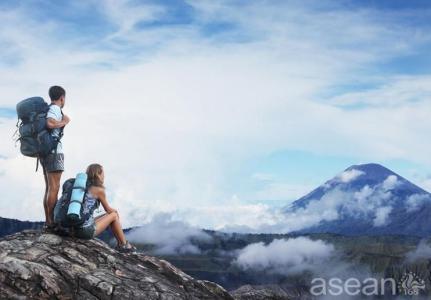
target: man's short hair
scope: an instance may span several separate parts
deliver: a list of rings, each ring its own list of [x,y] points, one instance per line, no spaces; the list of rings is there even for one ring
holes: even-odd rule
[[[49,96],[51,100],[51,101],[55,101],[59,99],[60,97],[64,95],[64,97],[66,93],[65,91],[62,87],[58,86],[53,86],[49,88]]]

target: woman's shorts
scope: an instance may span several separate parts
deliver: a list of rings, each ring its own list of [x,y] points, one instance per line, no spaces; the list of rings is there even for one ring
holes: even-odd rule
[[[93,223],[83,227],[75,228],[73,234],[76,237],[84,239],[92,239],[95,235],[96,229],[96,225],[93,221]]]

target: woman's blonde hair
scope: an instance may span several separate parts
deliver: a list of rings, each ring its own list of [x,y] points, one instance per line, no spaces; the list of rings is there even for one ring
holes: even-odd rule
[[[103,172],[103,167],[99,164],[95,163],[88,166],[86,171],[88,179],[87,180],[89,186],[95,186],[104,187],[104,183],[101,177],[101,176]]]

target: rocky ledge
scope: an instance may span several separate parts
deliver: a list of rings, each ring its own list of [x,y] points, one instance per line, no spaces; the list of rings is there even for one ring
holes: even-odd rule
[[[117,252],[98,239],[88,240],[83,240],[49,234],[43,234],[39,231],[30,230],[7,236],[0,240],[0,299],[233,299],[229,293],[217,284],[206,281],[197,280],[186,274],[166,261],[142,254],[125,254]]]
[[[284,284],[279,285],[273,284],[268,284],[264,285],[244,285],[233,291],[231,291],[231,295],[237,300],[294,300],[308,300],[315,299],[308,293],[308,288],[302,287],[297,287]]]

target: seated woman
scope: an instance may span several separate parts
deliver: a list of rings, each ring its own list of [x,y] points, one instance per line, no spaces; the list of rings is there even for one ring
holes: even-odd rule
[[[91,164],[86,171],[88,177],[87,182],[87,187],[86,200],[83,204],[83,210],[91,213],[91,217],[79,227],[74,229],[74,237],[89,239],[101,234],[109,225],[117,241],[117,245],[116,249],[122,252],[129,252],[134,251],[137,249],[127,241],[121,226],[119,215],[117,211],[109,205],[106,197],[104,183],[104,174],[103,167],[98,164]],[[93,216],[94,211],[100,204],[101,203],[106,213],[95,218]]]

